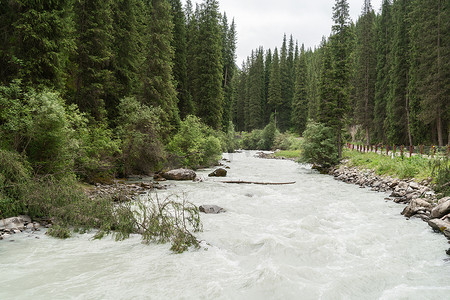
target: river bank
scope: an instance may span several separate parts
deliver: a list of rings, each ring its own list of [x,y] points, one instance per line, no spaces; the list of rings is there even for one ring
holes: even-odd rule
[[[362,188],[369,188],[374,191],[381,192],[390,193],[389,197],[384,198],[387,201],[392,201],[396,203],[402,203],[407,205],[401,213],[407,218],[419,218],[426,222],[436,232],[443,233],[446,238],[450,240],[450,197],[444,197],[439,199],[434,191],[430,187],[431,180],[427,179],[418,182],[413,179],[403,180],[390,176],[380,176],[375,174],[374,170],[366,169],[361,169],[347,165],[348,161],[344,161],[341,165],[330,170],[329,173],[336,179],[344,182],[358,185]],[[447,252],[450,256],[450,248]]]

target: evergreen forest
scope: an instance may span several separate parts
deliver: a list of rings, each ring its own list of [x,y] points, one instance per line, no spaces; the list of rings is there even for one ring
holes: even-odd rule
[[[231,152],[240,146],[236,141],[254,130],[265,131],[257,148],[270,149],[276,132],[302,135],[310,122],[320,123],[330,129],[330,134],[335,137],[340,158],[343,142],[356,141],[368,144],[381,143],[412,145],[424,144],[444,146],[450,142],[450,33],[449,0],[384,0],[379,13],[375,13],[369,0],[363,0],[361,16],[354,22],[350,19],[348,1],[335,0],[332,31],[315,49],[307,49],[292,36],[280,37],[281,47],[272,49],[256,48],[240,66],[236,65],[237,24],[219,9],[219,0],[206,0],[194,6],[190,0],[184,5],[178,0],[1,0],[0,11],[0,218],[26,212],[30,217],[56,215],[63,219],[71,209],[66,199],[79,199],[72,195],[80,184],[104,182],[137,174],[148,174],[181,166],[195,168],[209,166],[220,160],[222,152]],[[70,223],[80,219],[79,215],[71,216]],[[30,193],[41,196],[28,197]]]

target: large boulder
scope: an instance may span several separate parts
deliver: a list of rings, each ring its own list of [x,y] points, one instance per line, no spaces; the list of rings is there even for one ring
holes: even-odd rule
[[[199,208],[200,212],[203,212],[207,214],[216,214],[221,213],[226,211],[226,210],[216,205],[200,205]]]
[[[218,168],[208,175],[210,177],[226,177],[227,173],[227,171],[226,170],[222,168]]]
[[[166,172],[162,173],[161,176],[166,179],[171,180],[193,180],[196,178],[196,174],[193,170],[187,169],[176,169]]]
[[[444,234],[446,237],[450,239],[450,223],[440,219],[432,219],[428,221],[429,226],[431,226],[436,232],[440,232]]]
[[[19,230],[23,230],[25,227],[25,223],[31,222],[31,219],[27,216],[21,216],[17,217],[13,217],[0,220],[0,230],[15,230],[13,229]]]
[[[405,217],[410,217],[418,213],[419,212],[431,211],[432,207],[432,205],[423,199],[417,198],[412,200],[411,201],[408,206],[406,206],[402,213]]]
[[[450,213],[450,197],[445,197],[448,198],[448,199],[444,201],[440,201],[440,204],[435,207],[431,212],[431,218],[440,218],[444,216],[445,215]]]

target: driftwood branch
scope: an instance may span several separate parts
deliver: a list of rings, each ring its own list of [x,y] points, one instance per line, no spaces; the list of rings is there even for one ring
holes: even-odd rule
[[[268,185],[284,185],[297,183],[295,181],[293,182],[262,182],[244,181],[239,180],[237,181],[222,181],[220,182],[227,183],[244,184],[251,184]]]

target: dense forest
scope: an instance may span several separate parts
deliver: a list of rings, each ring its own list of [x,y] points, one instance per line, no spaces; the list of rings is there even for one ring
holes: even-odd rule
[[[189,0],[183,8],[180,0],[19,0],[0,0],[0,217],[23,213],[33,216],[58,216],[70,223],[86,223],[86,218],[71,214],[72,206],[89,207],[95,213],[99,208],[75,192],[80,181],[91,183],[137,174],[147,174],[173,167],[203,167],[217,162],[223,151],[232,151],[237,147],[235,131],[262,132],[257,148],[270,150],[275,134],[289,132],[302,136],[309,123],[322,124],[335,139],[340,157],[343,142],[351,140],[368,143],[423,144],[445,145],[450,139],[449,1],[439,0],[384,0],[380,14],[374,13],[369,0],[365,0],[361,16],[354,24],[350,19],[347,0],[335,0],[332,33],[314,49],[307,49],[285,35],[280,49],[256,48],[240,68],[236,64],[236,24],[221,12],[218,0],[205,0],[194,7]],[[241,140],[252,134],[239,133]],[[106,203],[113,215],[118,211]],[[97,216],[89,219],[95,224],[99,220]]]
[[[242,65],[235,79],[232,119],[238,130],[247,131],[264,128],[273,114],[279,131],[294,131],[301,136],[309,120],[319,122],[334,129],[336,135],[352,141],[404,145],[432,144],[442,146],[450,142],[450,59],[449,35],[450,29],[449,2],[437,0],[384,0],[379,14],[375,13],[370,0],[365,0],[360,17],[354,24],[350,19],[347,1],[337,0],[333,9],[333,24],[331,36],[323,39],[321,45],[313,49],[307,49],[292,38],[283,37],[281,48],[270,49],[256,48]]]

